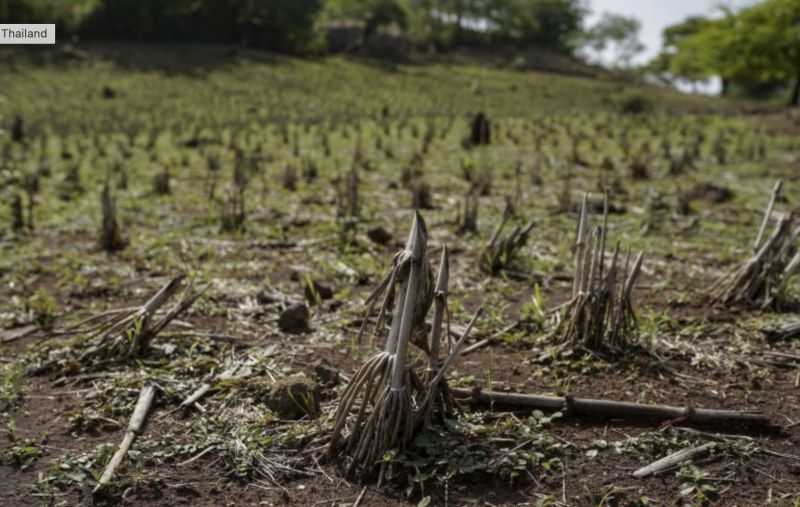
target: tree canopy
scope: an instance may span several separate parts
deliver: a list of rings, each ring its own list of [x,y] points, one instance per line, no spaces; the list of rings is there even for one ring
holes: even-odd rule
[[[616,14],[604,13],[600,20],[586,32],[584,39],[585,47],[600,54],[609,48],[613,50],[617,66],[624,67],[630,67],[633,58],[645,48],[639,40],[639,33],[642,25],[638,19]]]
[[[502,44],[530,44],[565,53],[572,52],[581,32],[585,11],[582,0],[172,0],[0,0],[0,16],[9,22],[59,22],[61,34],[74,33],[94,37],[146,40],[185,40],[244,43],[277,51],[294,52],[303,51],[329,21],[353,21],[361,24],[365,40],[381,28],[395,26],[420,47],[433,43],[445,48],[466,43],[487,45]]]
[[[722,17],[714,19],[693,17],[667,28],[663,35],[663,51],[651,64],[652,69],[670,78],[685,79],[692,81],[718,76],[725,81],[738,81],[762,83],[777,82],[792,83],[789,101],[796,106],[800,87],[800,0],[766,0],[737,11],[725,10]]]

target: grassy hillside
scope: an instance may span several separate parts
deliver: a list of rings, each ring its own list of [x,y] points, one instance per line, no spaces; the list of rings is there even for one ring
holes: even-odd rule
[[[520,72],[476,65],[409,64],[327,58],[318,60],[300,60],[258,52],[209,46],[88,45],[78,53],[53,50],[21,52],[5,48],[0,54],[4,71],[2,78],[4,100],[0,105],[4,117],[16,111],[35,124],[61,129],[89,126],[115,130],[141,119],[186,128],[199,120],[211,125],[241,125],[269,121],[319,122],[374,115],[387,105],[395,116],[459,115],[484,109],[490,116],[530,118],[553,113],[569,114],[597,110],[625,87],[621,84],[536,72]],[[689,96],[655,87],[636,88],[665,111],[726,107],[722,102]],[[104,100],[100,91],[105,85],[116,92],[116,100]]]

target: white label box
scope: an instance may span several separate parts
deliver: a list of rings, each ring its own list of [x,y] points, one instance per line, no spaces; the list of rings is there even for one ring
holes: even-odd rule
[[[56,41],[56,28],[55,24],[0,24],[0,45],[22,45],[45,44],[53,45]]]

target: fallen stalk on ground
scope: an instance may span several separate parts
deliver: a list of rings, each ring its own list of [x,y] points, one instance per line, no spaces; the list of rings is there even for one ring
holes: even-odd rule
[[[679,419],[688,424],[713,425],[734,424],[765,427],[771,424],[770,416],[758,412],[675,407],[666,405],[652,405],[618,401],[583,398],[546,396],[488,391],[477,388],[473,390],[458,388],[451,388],[453,395],[462,403],[469,403],[475,405],[495,405],[522,410],[546,410],[563,411],[572,416],[594,418],[598,417],[639,420],[672,420]]]
[[[631,474],[636,478],[642,478],[657,474],[676,466],[681,463],[707,455],[712,450],[718,446],[715,442],[711,442],[695,447],[681,450],[658,460],[646,466],[636,470]]]
[[[122,441],[115,453],[104,470],[96,486],[93,491],[95,495],[104,493],[109,486],[113,478],[117,468],[119,467],[131,446],[136,436],[141,433],[144,423],[153,401],[156,391],[155,385],[150,384],[145,384],[142,389]]]
[[[794,323],[786,324],[774,329],[769,329],[766,331],[769,337],[776,340],[788,340],[800,336],[800,322],[796,322]]]
[[[69,328],[52,333],[58,336],[73,336],[74,338],[67,346],[48,352],[48,359],[34,369],[33,373],[41,373],[54,370],[65,371],[77,366],[91,367],[130,358],[142,354],[148,350],[151,342],[168,324],[185,311],[203,294],[203,290],[192,292],[190,288],[186,289],[180,301],[159,318],[158,311],[181,289],[185,274],[173,278],[141,307],[127,308],[108,311],[91,317]]]

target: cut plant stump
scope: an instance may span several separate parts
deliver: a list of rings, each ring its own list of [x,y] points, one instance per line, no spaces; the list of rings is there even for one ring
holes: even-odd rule
[[[501,220],[498,224],[486,246],[482,266],[486,271],[493,275],[497,274],[509,267],[518,253],[526,243],[534,226],[534,222],[529,222],[523,226],[517,224],[509,231],[505,235],[501,235],[513,212],[511,203],[507,201]]]
[[[101,248],[108,252],[115,252],[123,249],[127,244],[126,240],[123,238],[117,217],[116,204],[111,194],[108,182],[104,185],[101,197],[102,221],[99,242]]]
[[[421,216],[415,211],[414,221],[404,250],[395,255],[391,271],[368,298],[359,338],[363,333],[378,298],[386,293],[379,310],[375,335],[380,333],[388,311],[393,312],[385,348],[368,359],[353,376],[342,393],[332,419],[333,428],[328,450],[329,455],[347,455],[350,461],[347,472],[367,480],[387,450],[394,448],[403,449],[412,439],[416,428],[431,421],[434,410],[447,410],[451,404],[447,387],[443,377],[459,347],[466,339],[478,315],[473,320],[446,360],[439,367],[438,354],[446,305],[447,283],[449,277],[448,254],[445,247],[436,288],[433,284],[432,274],[426,254],[427,230]],[[418,373],[415,363],[409,363],[409,345],[413,342],[429,355],[427,370]],[[433,300],[437,300],[432,343],[428,346],[425,319]],[[382,483],[385,463],[380,468],[378,483]]]
[[[793,212],[778,219],[772,234],[767,240],[763,241],[765,231],[772,216],[774,207],[783,184],[779,179],[775,184],[770,201],[766,208],[754,245],[755,254],[715,282],[708,292],[713,304],[721,306],[738,306],[747,308],[780,309],[785,303],[785,289],[789,281],[800,269],[800,251],[798,251],[798,237],[800,237],[800,213]]]
[[[642,267],[643,253],[639,254],[631,266],[630,249],[621,263],[620,248],[616,245],[608,271],[605,267],[609,203],[607,190],[604,201],[602,226],[595,228],[591,233],[587,232],[588,225],[587,206],[589,194],[585,194],[579,217],[575,254],[575,274],[573,280],[572,299],[567,303],[565,312],[554,332],[557,340],[572,347],[585,347],[592,350],[624,350],[638,335],[638,327],[632,301],[632,292]]]

